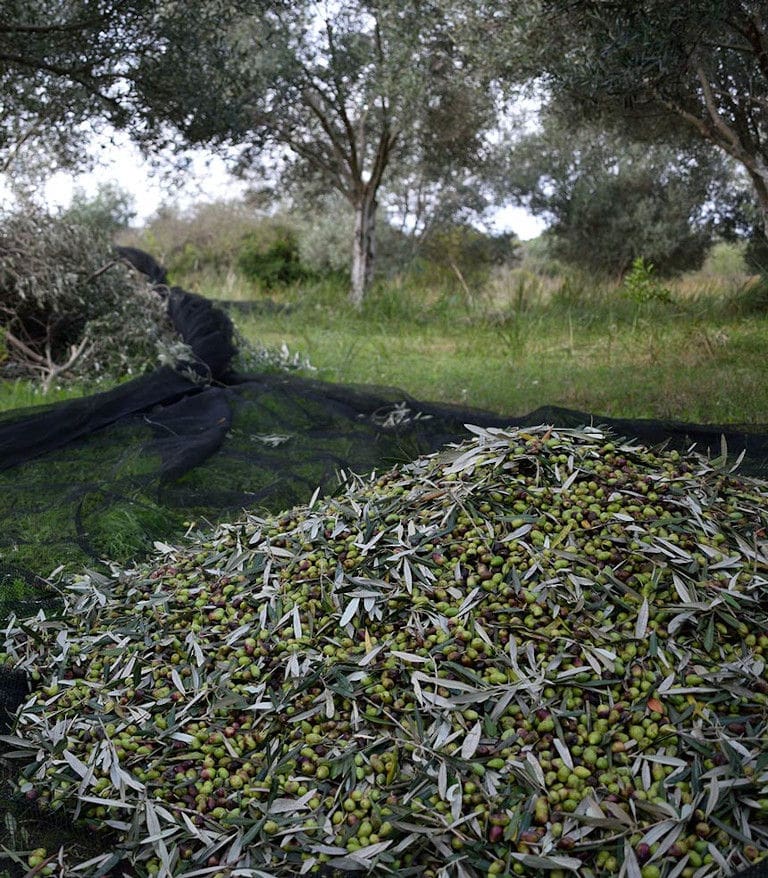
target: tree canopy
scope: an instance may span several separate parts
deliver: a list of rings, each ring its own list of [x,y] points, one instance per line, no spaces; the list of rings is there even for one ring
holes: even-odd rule
[[[474,166],[482,159],[482,134],[495,123],[494,99],[487,76],[454,39],[449,7],[414,2],[348,0],[330,5],[311,3],[276,4],[256,15],[233,8],[213,31],[184,13],[171,13],[160,25],[165,37],[163,51],[144,61],[137,84],[150,119],[165,119],[186,143],[235,146],[241,170],[248,171],[270,154],[285,183],[314,181],[341,194],[353,208],[356,217],[351,277],[353,302],[360,304],[372,275],[375,253],[375,219],[381,191],[394,167],[417,167],[424,180],[439,180],[447,171]],[[158,127],[147,127],[148,140],[157,143]]]
[[[141,61],[158,44],[154,24],[156,3],[151,0],[62,0],[52,3],[41,0],[0,0],[0,170],[7,168],[23,144],[31,141],[44,148],[49,168],[54,161],[71,164],[82,160],[82,145],[87,133],[83,123],[102,120],[121,126],[129,123],[136,110],[132,77]]]
[[[147,152],[201,145],[229,151],[243,175],[272,175],[282,187],[339,194],[350,205],[354,218],[351,270],[352,301],[359,305],[371,281],[376,254],[376,217],[379,204],[408,218],[406,228],[424,233],[433,223],[464,223],[486,205],[486,171],[498,157],[500,93],[524,79],[536,83],[559,114],[562,138],[529,139],[514,153],[522,162],[512,175],[515,188],[527,178],[529,207],[555,218],[561,242],[578,229],[621,228],[628,213],[660,241],[662,225],[681,241],[684,227],[701,240],[703,195],[714,179],[729,180],[726,165],[705,157],[704,143],[739,163],[755,192],[765,230],[768,223],[768,6],[755,0],[694,0],[686,4],[654,0],[529,0],[515,5],[496,0],[426,3],[415,0],[341,0],[329,5],[310,0],[188,0],[184,4],[154,0],[0,0],[0,167],[9,165],[20,144],[35,141],[60,163],[81,161],[87,124],[99,119],[127,129]],[[655,197],[665,222],[646,212]],[[620,216],[611,186],[621,193],[626,210]],[[644,253],[661,265],[681,259]],[[615,251],[623,265],[634,253]],[[609,159],[597,156],[610,140]],[[574,252],[591,253],[576,239]],[[581,137],[591,131],[592,147]]]
[[[724,157],[701,143],[673,146],[665,144],[640,144],[609,130],[586,124],[575,130],[556,113],[544,114],[542,129],[521,139],[511,152],[503,184],[506,191],[516,194],[533,214],[545,217],[552,223],[546,234],[551,254],[562,260],[603,274],[622,275],[639,256],[651,261],[663,274],[697,268],[703,261],[719,219],[716,208],[730,197],[726,190],[732,175]]]
[[[740,163],[749,177],[764,219],[768,217],[768,7],[763,0],[693,0],[683,3],[666,0],[568,0],[539,0],[525,5],[525,12],[508,16],[506,32],[524,40],[532,69],[537,70],[562,106],[569,106],[574,116],[582,115],[601,122],[618,121],[640,139],[664,139],[684,129],[718,148]]]

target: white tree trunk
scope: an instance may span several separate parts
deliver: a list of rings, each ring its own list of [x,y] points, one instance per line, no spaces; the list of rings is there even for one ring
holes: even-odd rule
[[[351,282],[350,301],[355,308],[360,308],[372,279],[375,255],[375,225],[377,204],[375,199],[364,198],[360,204],[355,205],[355,225],[351,273]]]

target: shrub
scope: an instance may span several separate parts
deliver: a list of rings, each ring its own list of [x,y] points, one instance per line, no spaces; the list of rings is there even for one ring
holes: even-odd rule
[[[301,263],[314,274],[324,276],[335,274],[348,276],[352,258],[352,245],[354,226],[354,215],[346,201],[338,195],[330,194],[325,196],[308,210],[300,207],[290,214],[290,218],[296,234],[299,255]],[[379,251],[381,251],[380,228],[377,228]]]
[[[243,240],[257,231],[264,221],[252,209],[242,202],[232,200],[198,203],[185,211],[173,205],[163,205],[139,234],[121,235],[120,242],[137,246],[148,251],[166,266],[175,282],[192,283],[191,275],[210,273],[225,273],[236,269],[238,256]]]
[[[282,213],[274,216],[261,215],[244,201],[218,201],[197,204],[184,212],[173,206],[163,206],[139,234],[121,235],[121,243],[135,245],[150,252],[166,266],[174,282],[195,287],[205,279],[214,276],[220,278],[236,274],[246,280],[268,288],[291,283],[307,277],[316,266],[305,264],[301,243],[303,232],[311,230],[312,224]]]
[[[40,380],[45,390],[60,380],[74,378],[91,382],[116,379],[153,368],[173,350],[181,352],[178,339],[166,315],[165,304],[158,294],[113,256],[109,234],[99,227],[53,217],[29,205],[0,219],[0,324],[3,336],[4,360],[0,366],[5,377],[32,377]]]
[[[762,225],[758,225],[754,230],[748,241],[745,253],[745,261],[749,270],[768,278],[768,240],[765,235]]]
[[[709,252],[706,259],[699,272],[700,276],[728,281],[746,275],[747,267],[745,260],[747,245],[746,241],[737,241],[729,240],[716,242]]]
[[[133,196],[115,183],[101,183],[94,195],[90,196],[81,188],[76,189],[70,205],[61,215],[65,221],[72,224],[91,227],[102,230],[111,234],[119,230],[128,228],[136,214]]]
[[[275,227],[275,240],[265,247],[262,234],[253,233],[245,237],[241,244],[237,258],[237,268],[247,280],[260,283],[268,288],[292,283],[306,276],[307,272],[300,263],[298,246],[295,236],[291,230],[285,227]]]
[[[516,237],[512,232],[493,235],[487,234],[469,225],[457,224],[435,228],[424,239],[421,245],[421,254],[428,263],[430,274],[439,271],[444,272],[447,279],[457,280],[465,291],[468,284],[476,286],[485,281],[493,268],[512,265],[519,260]]]
[[[638,304],[642,304],[653,301],[669,303],[672,299],[671,291],[660,283],[654,274],[654,267],[652,263],[645,261],[641,256],[633,261],[631,269],[625,277],[621,289],[623,293]]]

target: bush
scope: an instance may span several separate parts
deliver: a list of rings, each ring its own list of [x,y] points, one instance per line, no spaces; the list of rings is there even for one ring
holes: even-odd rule
[[[183,212],[172,206],[163,206],[141,233],[121,237],[121,242],[141,247],[151,253],[165,265],[174,282],[195,287],[205,278],[235,275],[268,288],[291,283],[309,276],[313,267],[305,264],[300,242],[303,229],[311,229],[311,223],[305,224],[285,214],[274,216],[261,215],[246,203],[238,201],[219,201],[198,204]]]
[[[354,215],[348,204],[342,197],[335,194],[330,194],[325,196],[309,210],[297,209],[290,216],[296,235],[300,261],[312,273],[319,276],[326,276],[335,274],[348,276],[352,259],[352,246],[354,227]],[[382,242],[378,239],[379,251]]]
[[[631,269],[625,277],[621,289],[626,296],[639,304],[643,304],[653,301],[668,303],[672,300],[671,290],[661,284],[654,274],[654,267],[652,263],[645,261],[641,256],[633,261]]]
[[[747,271],[745,256],[747,248],[747,241],[731,240],[723,240],[714,244],[708,253],[704,263],[699,271],[700,277],[729,281],[745,275]]]
[[[467,272],[482,271],[493,265],[510,265],[519,259],[514,232],[504,233],[497,235],[487,234],[469,225],[456,224],[437,227],[425,236],[422,246],[422,253],[429,260],[438,263],[456,264]]]
[[[74,378],[91,382],[110,381],[150,369],[183,349],[167,317],[164,302],[144,280],[139,279],[114,257],[108,232],[97,227],[50,216],[36,208],[27,206],[0,218],[0,326],[2,330],[4,358],[0,368],[5,377],[31,377],[40,380],[45,390],[58,381]]]
[[[285,227],[278,227],[274,230],[275,240],[265,248],[262,234],[253,233],[243,238],[237,258],[237,266],[242,275],[248,280],[262,284],[268,288],[292,283],[305,277],[307,273],[300,263],[298,246],[295,236],[291,230]]]
[[[748,241],[744,257],[747,266],[749,270],[768,278],[768,240],[765,235],[762,225],[758,225],[754,230]]]
[[[164,265],[176,282],[193,284],[190,276],[210,273],[225,273],[236,270],[238,257],[244,239],[257,232],[265,220],[256,215],[244,202],[223,200],[196,204],[184,212],[174,205],[163,205],[139,234],[122,235],[119,242],[137,246],[148,251]]]
[[[95,228],[111,234],[119,230],[128,228],[136,214],[133,196],[115,183],[101,183],[95,195],[90,196],[81,188],[76,189],[70,205],[61,215],[62,219],[68,223]]]
[[[726,301],[728,312],[744,316],[768,314],[768,273],[750,279],[739,287]]]

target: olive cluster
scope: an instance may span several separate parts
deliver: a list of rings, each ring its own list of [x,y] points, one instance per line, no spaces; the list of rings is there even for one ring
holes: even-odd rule
[[[590,870],[597,876],[617,875],[623,865],[646,878],[744,866],[768,846],[768,690],[765,657],[768,652],[768,492],[763,484],[735,478],[694,455],[646,449],[594,431],[476,430],[472,442],[351,486],[339,496],[268,519],[249,516],[111,579],[87,576],[70,585],[65,619],[33,618],[8,628],[4,657],[35,668],[38,688],[20,713],[15,741],[29,756],[20,789],[40,810],[69,808],[90,826],[117,830],[135,875],[175,875],[208,867],[221,877],[246,866],[282,875],[376,868],[377,873],[432,876],[454,863],[471,876]]]

